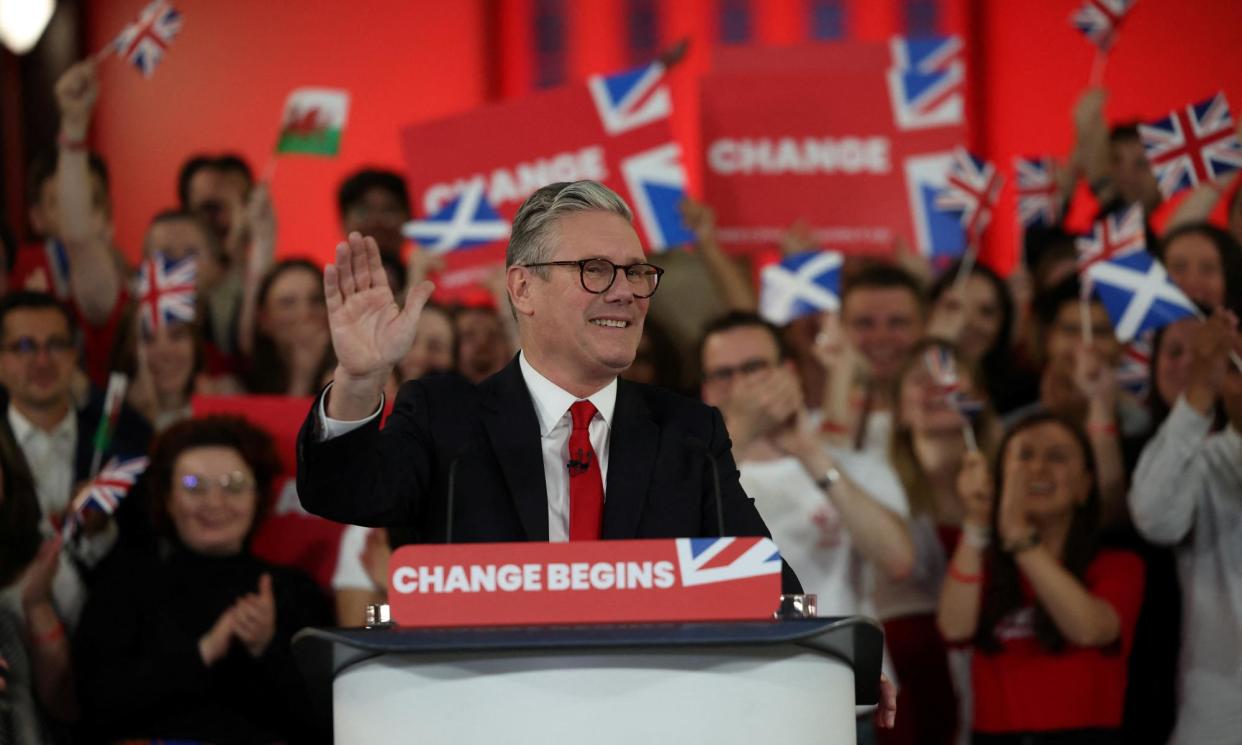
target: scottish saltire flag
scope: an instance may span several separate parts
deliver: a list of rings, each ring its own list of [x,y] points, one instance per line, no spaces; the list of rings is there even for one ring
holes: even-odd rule
[[[1019,222],[1023,228],[1038,226],[1052,227],[1060,221],[1061,202],[1055,176],[1056,168],[1054,159],[1045,156],[1031,158],[1017,157],[1013,158]]]
[[[911,130],[961,124],[964,120],[964,96],[965,66],[960,57],[962,45],[959,37],[904,38],[898,37],[889,41],[893,64],[886,76],[895,123],[900,130]]]
[[[1113,323],[1117,339],[1124,343],[1130,342],[1144,331],[1157,329],[1181,319],[1199,316],[1195,305],[1170,279],[1161,263],[1145,251],[1132,251],[1092,263],[1087,269],[1087,274],[1096,295],[1103,303]]]
[[[945,188],[953,154],[945,152],[905,158],[904,168],[916,248],[935,266],[946,265],[964,252],[967,242],[961,223],[956,214],[942,211],[936,208],[937,195]]]
[[[1127,13],[1132,9],[1137,0],[1084,0],[1082,4],[1071,16],[1071,24],[1076,28],[1102,51],[1108,51],[1116,39],[1117,33]]]
[[[1146,239],[1144,217],[1141,207],[1136,204],[1127,209],[1124,213],[1113,213],[1094,223],[1090,236],[1080,236],[1076,240],[1078,270],[1080,274],[1086,272],[1093,264],[1127,254],[1144,251],[1146,247]]]
[[[151,77],[183,23],[182,15],[166,0],[155,0],[144,8],[135,22],[127,25],[113,42],[113,48],[118,55],[131,63],[147,78]]]
[[[597,75],[589,78],[588,86],[605,132],[614,135],[640,127],[657,120],[670,116],[672,109],[671,95],[664,80],[666,69],[662,62],[656,61],[647,65],[611,75]]]
[[[1222,92],[1211,98],[1176,110],[1161,120],[1139,125],[1139,134],[1163,195],[1167,198],[1178,192],[1221,177],[1242,167],[1242,150],[1228,104]]]
[[[510,231],[510,225],[486,198],[483,179],[475,179],[470,182],[459,195],[438,211],[421,219],[408,222],[401,228],[404,236],[430,251],[442,253],[489,244],[507,238]]]
[[[724,537],[720,538],[687,538],[677,539],[677,550],[682,586],[686,587],[781,573],[782,562],[777,548],[771,539],[759,537]]]
[[[1130,343],[1124,346],[1121,357],[1115,372],[1117,382],[1120,387],[1140,400],[1146,399],[1150,386],[1150,361],[1155,331],[1149,330],[1140,334]]]
[[[350,97],[348,91],[335,89],[306,87],[293,90],[288,97],[284,108],[280,133],[276,148],[276,153],[298,153],[332,157],[339,153],[342,134],[348,117]]]
[[[98,510],[108,515],[114,514],[122,501],[148,466],[149,460],[145,457],[137,457],[121,461],[114,457],[104,467],[78,494],[71,503],[70,516],[65,522],[64,533],[67,540],[81,524],[85,512],[92,509]]]
[[[661,251],[693,242],[695,234],[683,223],[679,206],[686,197],[687,176],[681,160],[680,144],[669,143],[623,158],[620,168],[631,199],[631,204],[648,240],[648,248],[653,251]]]
[[[176,261],[158,253],[140,264],[135,294],[138,300],[142,326],[150,334],[163,325],[175,322],[193,322],[196,314],[196,263],[192,255]]]
[[[778,263],[767,266],[761,272],[760,285],[759,314],[773,324],[784,325],[797,318],[825,311],[838,311],[840,303],[841,272],[844,258],[841,253],[833,251],[812,251],[787,256]]]
[[[992,209],[999,196],[1003,180],[994,165],[977,158],[963,148],[959,148],[954,152],[944,188],[937,195],[935,205],[939,210],[958,214],[960,222],[969,242],[976,242],[990,221]]]

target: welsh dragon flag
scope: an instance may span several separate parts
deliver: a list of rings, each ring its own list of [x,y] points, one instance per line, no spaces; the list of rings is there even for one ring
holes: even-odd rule
[[[320,88],[299,88],[290,93],[285,105],[280,134],[276,148],[276,153],[297,153],[333,157],[339,153],[341,137],[346,122],[349,105],[349,93],[343,90]]]

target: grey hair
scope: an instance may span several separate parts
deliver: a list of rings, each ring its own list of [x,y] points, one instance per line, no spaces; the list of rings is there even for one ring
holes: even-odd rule
[[[559,182],[542,187],[532,194],[519,209],[514,219],[506,255],[506,268],[517,265],[528,265],[549,260],[552,250],[547,236],[558,219],[564,215],[581,212],[596,211],[613,213],[632,223],[633,216],[629,207],[619,195],[599,182],[590,180]],[[534,269],[542,275],[545,269]]]

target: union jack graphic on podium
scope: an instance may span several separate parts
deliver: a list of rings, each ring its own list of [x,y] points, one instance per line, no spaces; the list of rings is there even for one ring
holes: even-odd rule
[[[1184,189],[1194,188],[1205,182],[1219,178],[1242,167],[1242,145],[1238,139],[1227,101],[1223,93],[1218,93],[1214,97],[1173,111],[1169,116],[1154,122],[1139,125],[1139,134],[1163,195],[1167,198]]]
[[[844,260],[841,253],[833,251],[811,251],[788,256],[762,270],[759,309],[760,315],[771,323],[782,325],[801,317],[824,311],[836,311],[840,305],[841,272]]]
[[[511,227],[486,198],[483,179],[473,179],[459,195],[438,211],[422,219],[408,222],[402,227],[402,234],[430,251],[442,253],[494,243],[507,237]]]
[[[95,478],[76,496],[71,504],[70,517],[65,524],[66,537],[70,536],[81,523],[82,517],[87,510],[95,509],[107,515],[114,514],[120,503],[127,495],[139,477],[147,468],[149,461],[145,456],[122,460],[113,457]]]
[[[1082,236],[1076,239],[1078,272],[1084,273],[1097,262],[1106,261],[1131,253],[1144,251],[1146,247],[1145,225],[1143,211],[1139,205],[1133,205],[1123,213],[1113,213],[1094,223],[1091,236]]]
[[[957,37],[897,38],[889,42],[894,66],[886,74],[895,124],[902,130],[930,128],[961,124],[964,120],[964,98],[965,64],[960,60],[961,40]]]
[[[1052,227],[1059,222],[1061,209],[1059,193],[1055,178],[1055,163],[1052,158],[1045,156],[1031,158],[1017,157],[1013,159],[1019,221],[1023,228],[1038,226]]]
[[[1137,0],[1084,0],[1083,4],[1071,15],[1071,24],[1076,28],[1102,51],[1108,51],[1115,41],[1119,29],[1127,13],[1132,9]]]
[[[945,186],[936,197],[935,205],[938,210],[958,213],[960,222],[970,244],[976,242],[990,221],[992,210],[1004,181],[993,164],[977,158],[963,148],[958,148],[953,155]]]
[[[1144,331],[1157,329],[1179,320],[1198,316],[1198,311],[1194,304],[1169,278],[1162,264],[1145,251],[1132,251],[1090,264],[1087,271],[1093,290],[1103,303],[1113,323],[1117,339],[1124,343],[1130,342]]]
[[[183,21],[182,15],[166,0],[154,0],[143,9],[136,22],[127,25],[113,42],[113,47],[117,54],[131,63],[146,77],[150,78],[163,58],[168,47],[182,27]]]
[[[669,143],[622,159],[621,170],[634,210],[647,238],[649,248],[654,251],[669,249],[692,242],[695,235],[685,225],[681,217],[679,206],[686,196],[687,177],[681,162],[680,147],[677,143]]]
[[[143,328],[151,333],[161,326],[174,322],[193,322],[196,314],[196,262],[191,255],[175,262],[159,252],[140,264],[136,290]]]
[[[657,61],[645,66],[632,69],[617,74],[592,76],[588,81],[588,87],[595,104],[605,132],[614,135],[640,127],[657,120],[670,116],[672,109],[671,95],[664,81],[666,69],[663,63]]]
[[[759,537],[725,537],[721,538],[691,538],[677,539],[677,549],[682,585],[686,587],[723,582],[780,573],[782,566],[779,552],[771,539]]]

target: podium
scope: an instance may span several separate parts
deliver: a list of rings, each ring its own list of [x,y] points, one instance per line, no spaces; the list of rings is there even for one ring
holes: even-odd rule
[[[403,743],[471,745],[475,743],[631,745],[637,742],[739,742],[854,743],[856,706],[877,703],[883,633],[871,619],[852,617],[749,622],[673,623],[425,629],[306,629],[294,637],[293,647],[323,727],[334,732],[336,743]]]

